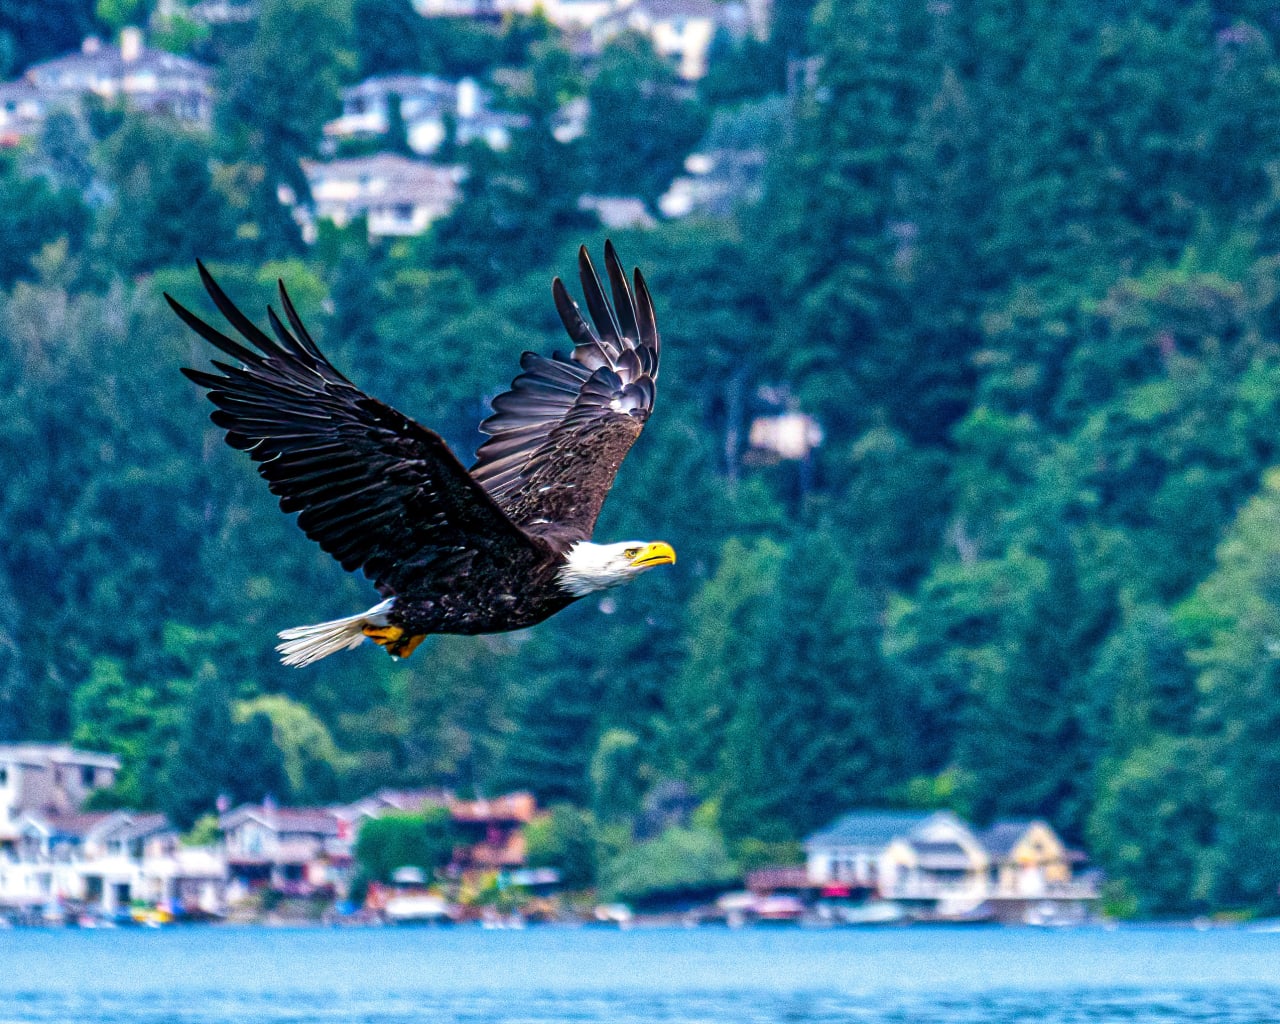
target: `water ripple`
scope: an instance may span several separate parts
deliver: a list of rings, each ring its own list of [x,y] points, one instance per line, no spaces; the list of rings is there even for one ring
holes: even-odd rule
[[[296,1024],[553,1024],[1274,1024],[1280,1017],[1280,988],[1229,991],[1169,990],[998,992],[970,995],[888,994],[874,997],[824,993],[775,995],[756,993],[686,993],[675,995],[524,993],[508,999],[496,994],[452,994],[431,998],[415,992],[343,997],[336,993],[315,993],[304,996],[189,991],[172,997],[156,994],[143,1001],[132,995],[57,995],[18,992],[0,999],[0,1024]]]

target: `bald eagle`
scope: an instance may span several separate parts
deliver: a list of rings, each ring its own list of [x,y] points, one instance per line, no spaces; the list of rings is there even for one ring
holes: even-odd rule
[[[329,362],[312,340],[280,281],[280,302],[289,326],[268,306],[272,339],[236,308],[201,263],[199,274],[215,306],[248,345],[205,323],[166,294],[167,302],[184,322],[233,361],[212,361],[218,373],[182,368],[216,406],[211,416],[231,447],[248,452],[285,513],[298,513],[298,526],[347,570],[361,569],[385,599],[365,612],[332,621],[282,631],[278,648],[284,664],[301,667],[370,638],[395,657],[408,657],[430,633],[493,634],[532,626],[588,594],[621,584],[658,565],[675,563],[674,549],[662,541],[591,542],[594,525],[620,464],[640,433],[653,408],[660,350],[652,298],[637,268],[632,289],[611,243],[605,243],[605,262],[613,303],[606,295],[584,246],[578,254],[581,283],[592,327],[557,277],[552,284],[554,303],[574,346],[571,355],[524,353],[512,388],[495,398],[481,429],[487,436],[468,471],[439,435],[359,390]]]

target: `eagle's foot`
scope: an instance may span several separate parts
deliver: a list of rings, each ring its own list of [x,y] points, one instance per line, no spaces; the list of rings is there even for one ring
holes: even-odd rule
[[[406,635],[402,627],[390,625],[383,627],[364,625],[361,631],[395,658],[407,658],[413,653],[425,638],[426,634]]]

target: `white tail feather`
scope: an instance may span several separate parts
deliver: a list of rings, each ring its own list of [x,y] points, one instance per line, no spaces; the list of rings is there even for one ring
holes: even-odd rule
[[[363,613],[331,621],[283,630],[278,635],[283,642],[275,649],[282,654],[282,663],[290,666],[303,667],[341,650],[354,648],[366,639],[363,629],[366,625],[387,626],[387,612],[394,606],[394,598],[389,598]]]

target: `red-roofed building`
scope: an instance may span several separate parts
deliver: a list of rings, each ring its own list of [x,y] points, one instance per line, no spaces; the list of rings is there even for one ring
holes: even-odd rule
[[[486,800],[454,801],[449,808],[455,825],[468,842],[455,853],[455,867],[465,870],[488,869],[504,870],[522,867],[527,859],[523,828],[537,816],[538,811],[535,797],[529,792],[517,792]]]

